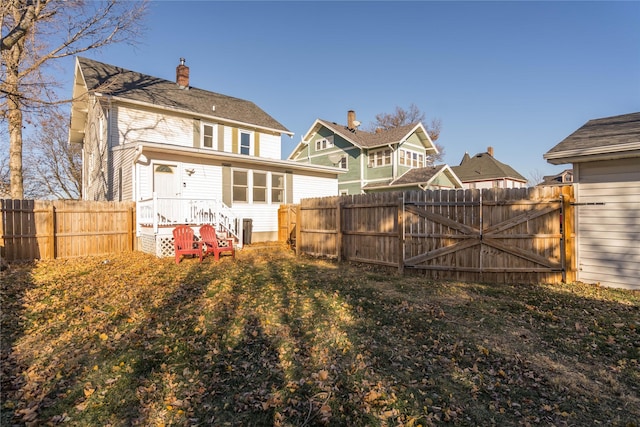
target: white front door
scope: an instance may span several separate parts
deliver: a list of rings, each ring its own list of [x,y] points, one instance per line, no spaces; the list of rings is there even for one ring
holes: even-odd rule
[[[154,173],[153,190],[157,195],[158,197],[173,198],[180,196],[180,186],[177,166],[175,165],[156,164],[154,167]]]
[[[153,186],[153,190],[158,198],[158,203],[157,207],[159,219],[162,223],[180,223],[184,222],[184,213],[182,212],[183,206],[177,199],[181,197],[180,190],[180,184],[177,165],[154,164]]]

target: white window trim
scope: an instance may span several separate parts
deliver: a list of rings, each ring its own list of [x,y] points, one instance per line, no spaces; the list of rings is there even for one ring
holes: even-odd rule
[[[400,149],[398,160],[399,165],[408,167],[412,168],[416,168],[425,167],[426,156],[420,152],[406,149]],[[416,154],[418,158],[416,159],[417,165],[413,165],[413,155]],[[402,151],[404,154],[404,163],[401,162],[402,158]]]
[[[232,202],[235,204],[267,205],[276,204],[284,204],[286,199],[286,187],[285,174],[269,171],[234,168],[231,173],[232,181],[231,185],[232,189]],[[243,172],[247,173],[247,201],[238,201],[234,200],[234,191],[235,185],[233,181],[234,173],[236,172]],[[266,193],[266,201],[254,201],[254,174],[262,174],[266,175],[266,187],[260,187],[265,189]],[[272,193],[274,189],[273,184],[273,176],[275,175],[282,176],[283,187],[281,187],[282,190],[283,202],[272,201]],[[276,189],[280,189],[280,187],[275,187]]]
[[[252,197],[251,188],[252,190],[251,181],[251,171],[246,169],[232,169],[231,174],[231,199],[234,204],[250,204]],[[236,172],[244,172],[247,174],[246,195],[247,200],[243,201],[239,201],[235,200],[235,190],[236,186],[234,177]]]
[[[347,155],[343,155],[338,163],[338,167],[339,167],[344,170],[348,170],[348,157]],[[344,167],[343,165],[344,162]]]
[[[255,135],[254,131],[239,129],[238,132],[238,154],[242,154],[242,134],[248,134],[249,136],[249,151],[248,155],[253,156],[255,155]]]
[[[379,149],[369,152],[368,157],[368,163],[369,167],[373,168],[389,166],[392,164],[392,160],[393,154],[391,148],[382,148],[384,149]],[[378,158],[382,159],[382,164],[378,164]],[[383,154],[388,151],[389,155]]]
[[[269,190],[270,186],[269,181],[270,177],[270,173],[265,171],[251,171],[251,189],[250,193],[251,197],[251,203],[256,204],[269,204],[270,199],[269,194]],[[265,200],[257,201],[254,200],[254,196],[256,187],[254,178],[256,174],[263,175],[265,176],[265,186],[258,187],[264,192]]]
[[[218,150],[218,124],[212,123],[203,122],[201,125],[201,147],[205,149]],[[204,131],[206,125],[212,128],[212,143],[211,147],[205,147],[205,133]]]
[[[334,137],[333,135],[317,139],[315,142],[315,150],[316,152],[325,150],[334,147]]]
[[[283,173],[268,172],[268,198],[269,204],[284,204],[286,199],[286,175]],[[274,189],[278,190],[282,189],[282,201],[273,201],[273,193]],[[282,187],[273,187],[273,180],[274,176],[282,176]]]

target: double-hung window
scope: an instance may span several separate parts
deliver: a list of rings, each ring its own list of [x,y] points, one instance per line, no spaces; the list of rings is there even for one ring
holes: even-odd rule
[[[338,163],[338,167],[339,167],[342,169],[348,169],[347,158],[346,154],[344,157],[343,155]]]
[[[391,150],[387,148],[387,149],[376,150],[369,153],[369,164],[368,162],[369,167],[377,167],[386,166],[391,164]]]
[[[250,132],[244,131],[240,131],[239,136],[239,141],[240,147],[239,145],[240,154],[247,155],[251,155],[253,134]]]
[[[271,176],[271,203],[284,203],[285,181],[284,175],[280,174],[272,173]]]
[[[213,149],[217,149],[217,125],[211,124],[206,124],[206,123],[202,125],[202,147],[207,148]]]
[[[253,203],[267,203],[267,173],[259,172],[253,172]]]
[[[248,177],[248,171],[238,170],[233,170],[233,202],[248,202],[248,192],[249,186]]]
[[[259,204],[272,203],[276,204],[285,202],[285,175],[283,174],[258,171],[244,170],[234,170],[232,175],[233,203],[254,203]]]

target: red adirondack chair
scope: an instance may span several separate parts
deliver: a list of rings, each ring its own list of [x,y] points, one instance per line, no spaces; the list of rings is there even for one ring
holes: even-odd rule
[[[205,255],[208,253],[213,252],[215,260],[219,260],[220,253],[230,253],[234,259],[235,257],[235,250],[233,244],[233,239],[220,236],[218,236],[214,227],[208,224],[207,224],[200,227],[200,235],[205,247]]]
[[[175,256],[175,260],[176,264],[179,264],[181,255],[198,255],[200,262],[202,262],[203,256],[203,242],[194,240],[194,232],[191,227],[184,225],[180,225],[173,229]]]

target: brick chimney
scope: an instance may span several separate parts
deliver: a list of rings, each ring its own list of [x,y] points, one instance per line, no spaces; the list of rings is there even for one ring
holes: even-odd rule
[[[189,87],[189,68],[185,64],[185,59],[180,57],[180,64],[176,68],[176,82],[179,87],[184,88]]]
[[[490,145],[487,149],[488,154],[492,157],[494,157],[494,148],[491,146]]]
[[[350,110],[348,111],[347,120],[347,128],[351,130],[355,129],[355,125],[354,123],[356,119],[356,115],[354,110]]]

